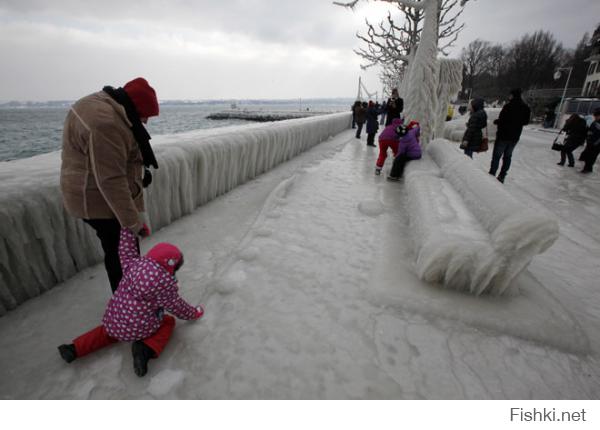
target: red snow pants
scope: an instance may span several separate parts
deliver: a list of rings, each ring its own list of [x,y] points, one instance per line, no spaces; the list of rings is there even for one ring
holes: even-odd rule
[[[399,142],[396,140],[387,140],[379,140],[379,146],[380,150],[379,152],[379,156],[376,162],[376,166],[379,168],[382,168],[384,164],[387,157],[387,152],[388,148],[391,148],[395,159],[396,155],[397,155]]]
[[[106,346],[118,342],[118,340],[109,336],[106,331],[103,325],[101,325],[76,338],[73,342],[75,346],[77,358],[82,357]],[[155,356],[158,357],[165,347],[173,332],[175,325],[175,318],[169,315],[165,315],[158,330],[151,336],[142,341],[155,352]]]

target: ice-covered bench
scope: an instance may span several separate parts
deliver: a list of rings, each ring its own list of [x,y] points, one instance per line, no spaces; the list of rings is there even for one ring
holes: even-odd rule
[[[482,170],[461,152],[455,144],[443,139],[436,139],[428,145],[423,161],[408,164],[405,181],[408,198],[411,228],[414,234],[413,241],[416,253],[416,265],[418,274],[424,281],[440,283],[450,288],[469,291],[474,294],[488,293],[501,294],[509,288],[514,278],[529,265],[533,257],[549,248],[558,237],[558,222],[547,213],[537,208],[532,208],[514,198],[491,176]]]

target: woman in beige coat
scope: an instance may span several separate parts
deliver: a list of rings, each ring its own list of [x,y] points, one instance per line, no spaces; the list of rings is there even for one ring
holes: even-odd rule
[[[150,234],[139,214],[144,211],[143,187],[149,185],[151,177],[148,167],[159,168],[149,143],[150,137],[143,125],[151,117],[160,114],[155,91],[144,78],[138,78],[129,82],[122,88],[105,87],[102,91],[91,94],[79,100],[71,107],[64,124],[61,175],[61,189],[65,208],[72,216],[82,219],[95,230],[105,254],[105,265],[113,293],[117,288],[122,276],[118,253],[120,228],[125,227],[144,235]]]

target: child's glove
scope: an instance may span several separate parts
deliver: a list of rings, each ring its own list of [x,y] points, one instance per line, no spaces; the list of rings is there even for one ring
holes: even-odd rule
[[[144,238],[150,236],[151,232],[150,229],[146,223],[145,222],[140,230],[139,229],[138,235]]]
[[[196,314],[194,320],[197,320],[201,318],[204,314],[204,309],[201,304],[196,307]]]

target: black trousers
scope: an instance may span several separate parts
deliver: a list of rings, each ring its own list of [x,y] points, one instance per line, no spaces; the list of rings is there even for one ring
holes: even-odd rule
[[[119,243],[121,226],[117,219],[90,219],[84,221],[94,229],[98,238],[100,239],[101,245],[105,255],[104,262],[112,292],[115,292],[122,278],[122,270],[119,257]],[[139,252],[139,243],[138,250]]]
[[[356,138],[360,138],[364,123],[357,123],[357,127]]]
[[[375,146],[374,142],[375,134],[377,133],[369,133],[367,136],[367,145],[371,146]]]
[[[399,178],[403,176],[404,169],[407,162],[413,160],[413,158],[409,158],[406,154],[398,155],[395,159],[391,170],[389,176],[395,178]]]
[[[597,159],[600,154],[600,145],[590,145],[590,147],[586,149],[586,153],[584,159],[585,162],[584,171],[591,172],[593,171],[593,167]]]

